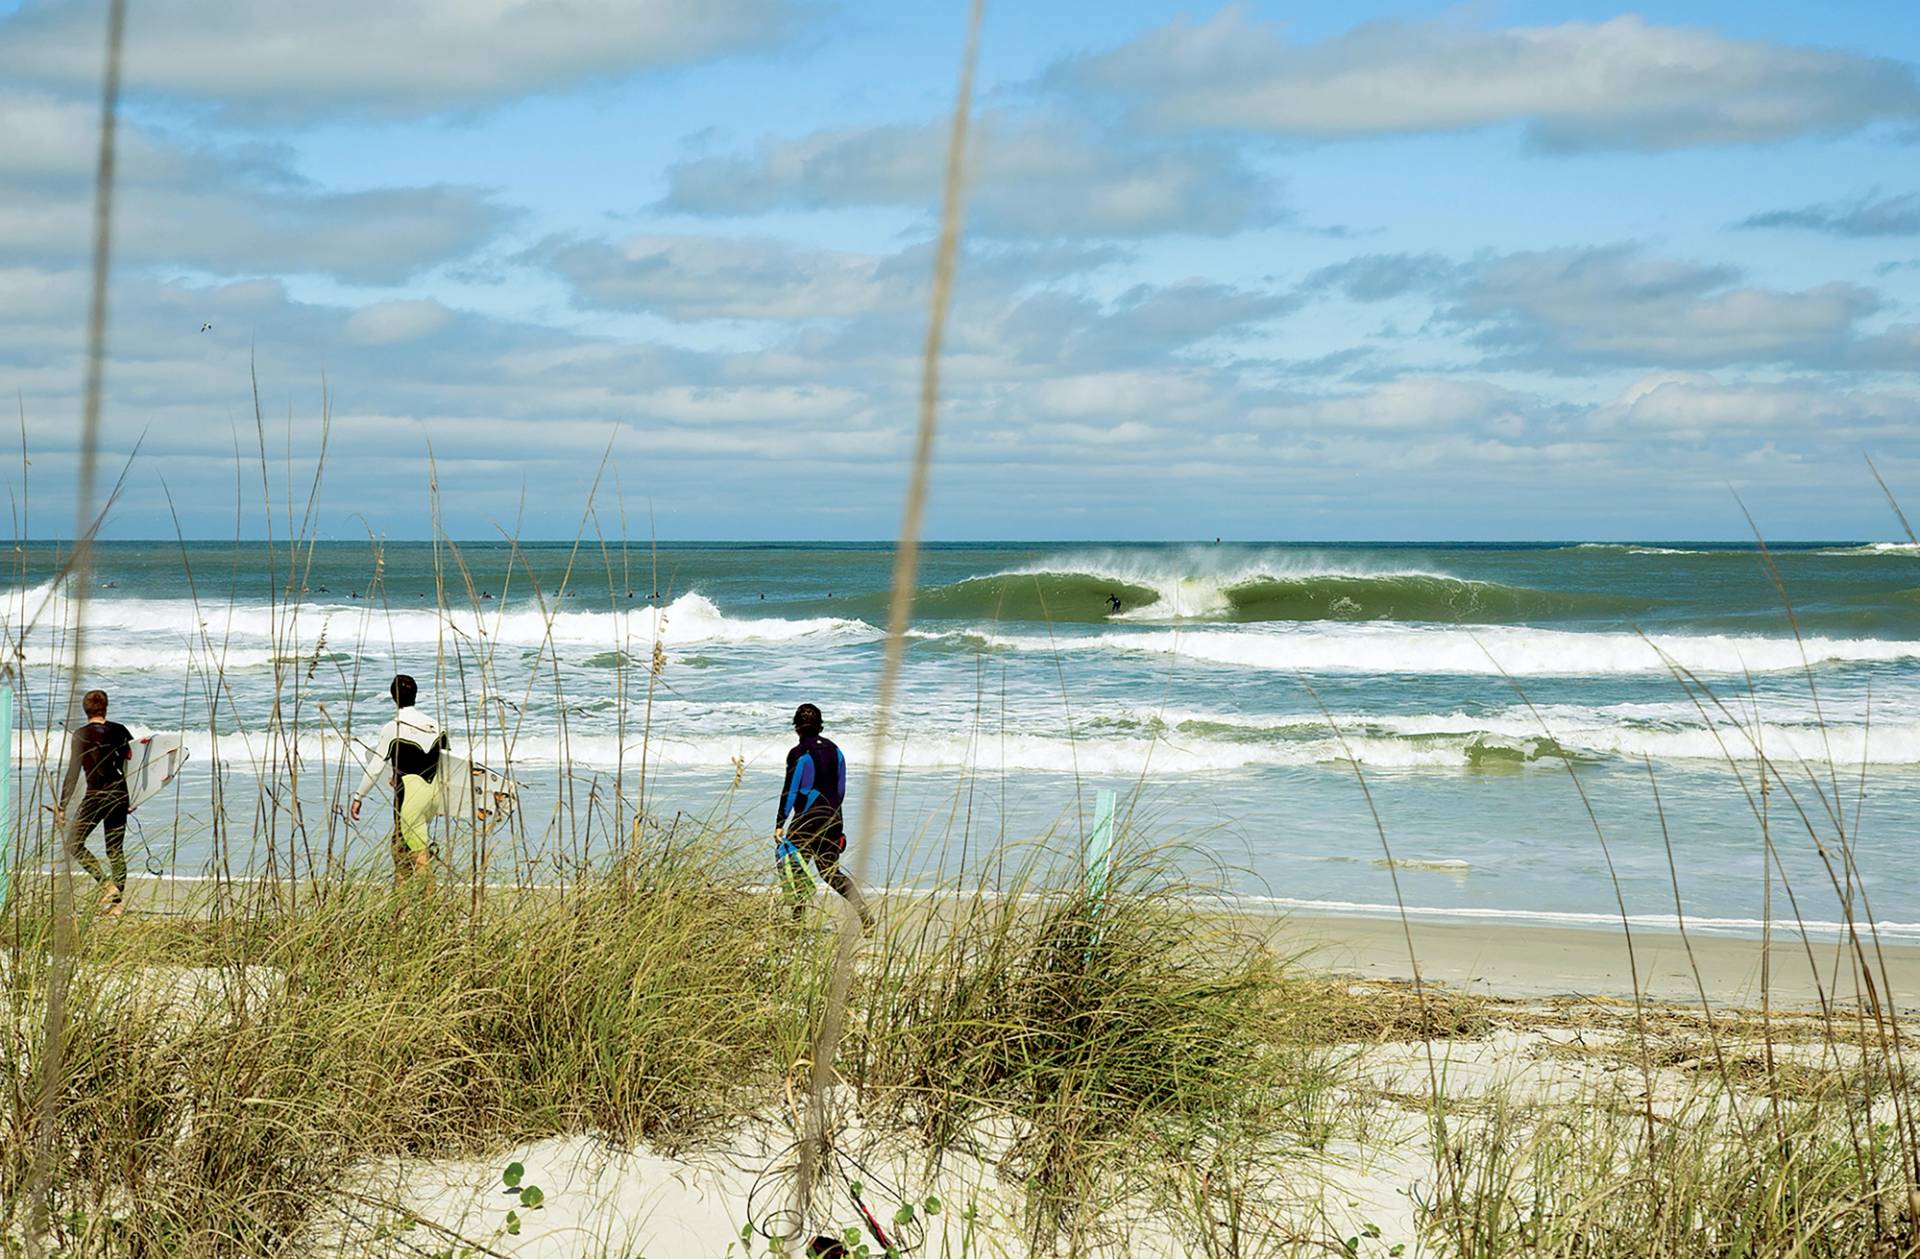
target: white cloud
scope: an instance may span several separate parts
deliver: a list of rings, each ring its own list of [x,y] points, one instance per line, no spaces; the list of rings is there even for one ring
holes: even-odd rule
[[[969,167],[968,222],[974,230],[1007,236],[1141,236],[1172,232],[1220,236],[1279,219],[1272,183],[1228,147],[1192,141],[1170,145],[1060,117],[1023,117],[1001,111],[978,119]],[[937,203],[944,174],[945,122],[816,132],[799,138],[766,140],[752,155],[694,158],[671,167],[666,209],[703,214],[744,215],[779,210],[891,205],[931,208]]]
[[[1848,283],[1829,283],[1794,292],[1739,285],[1733,269],[1646,256],[1631,245],[1516,253],[1479,261],[1466,269],[1446,316],[1476,330],[1475,339],[1486,347],[1547,365],[1610,362],[1685,365],[1793,363],[1836,364],[1851,350],[1858,322],[1881,307],[1874,291]]]
[[[1597,430],[1618,429],[1694,441],[1764,429],[1820,435],[1828,441],[1884,436],[1888,430],[1920,420],[1920,394],[1910,389],[1894,391],[1865,391],[1797,381],[1725,381],[1706,373],[1663,372],[1640,378],[1614,399],[1595,409],[1591,421]]]
[[[440,302],[430,299],[379,302],[356,310],[346,319],[343,329],[346,339],[357,344],[376,345],[401,343],[429,336],[447,326],[453,319],[453,313]]]
[[[1266,426],[1303,434],[1366,431],[1416,431],[1439,432],[1485,428],[1512,435],[1526,427],[1522,414],[1541,408],[1541,402],[1486,383],[1430,377],[1406,377],[1349,393],[1318,397],[1293,398],[1256,407],[1249,417]]]
[[[362,282],[391,283],[438,262],[464,255],[502,228],[512,215],[479,189],[445,186],[379,188],[349,193],[328,192],[299,178],[282,149],[258,146],[219,150],[189,145],[164,132],[129,121],[119,132],[114,245],[117,260],[199,269],[217,274],[317,272]],[[98,137],[96,108],[31,92],[0,90],[0,236],[0,257],[43,264],[85,257],[90,247],[93,159]]]
[[[1776,210],[1750,216],[1737,225],[1743,228],[1797,228],[1848,237],[1920,236],[1920,192],[1900,195],[1868,195],[1851,201],[1820,203],[1790,210]]]
[[[1110,52],[1063,64],[1051,76],[1060,86],[1120,97],[1156,126],[1247,129],[1324,139],[1446,131],[1518,121],[1537,145],[1554,149],[1623,148],[1656,151],[1696,145],[1764,142],[1812,133],[1849,131],[1879,120],[1920,117],[1920,85],[1909,66],[1885,58],[1735,38],[1704,29],[1657,25],[1630,14],[1602,21],[1478,31],[1444,22],[1375,22],[1318,43],[1292,43],[1237,4],[1200,23],[1175,22]]]
[[[143,0],[130,6],[124,71],[129,89],[223,103],[225,122],[243,124],[325,113],[396,115],[466,107],[775,44],[794,30],[798,14],[789,0],[331,0],[327,3],[290,5],[243,0]],[[0,75],[91,90],[100,79],[105,7],[96,0],[31,0],[0,21]]]
[[[551,239],[526,255],[525,260],[546,264],[569,283],[581,304],[593,307],[652,311],[684,319],[798,320],[837,317],[884,310],[898,311],[925,301],[913,277],[889,273],[884,259],[873,255],[802,249],[764,238],[642,234],[614,243]]]

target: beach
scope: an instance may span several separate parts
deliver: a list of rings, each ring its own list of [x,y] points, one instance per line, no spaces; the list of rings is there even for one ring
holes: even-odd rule
[[[1271,928],[1272,946],[1319,970],[1371,980],[1413,981],[1408,935],[1420,980],[1459,991],[1511,999],[1599,997],[1631,1002],[1636,992],[1652,1002],[1698,1007],[1702,993],[1716,1007],[1753,1010],[1762,1006],[1762,953],[1768,958],[1767,994],[1775,1005],[1806,1011],[1829,1001],[1850,1008],[1862,994],[1849,944],[1834,936],[1804,938],[1780,927],[1767,947],[1758,939],[1696,934],[1684,940],[1677,931],[1640,929],[1632,934],[1632,957],[1623,931],[1413,920],[1295,913]],[[1862,940],[1882,999],[1903,1013],[1920,1009],[1920,947]]]

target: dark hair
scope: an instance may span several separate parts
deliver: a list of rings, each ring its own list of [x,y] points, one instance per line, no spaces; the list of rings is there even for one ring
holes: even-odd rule
[[[823,727],[823,719],[820,709],[812,703],[802,703],[796,710],[793,717],[793,727],[801,734],[819,734]]]
[[[404,707],[414,705],[417,695],[417,684],[412,676],[405,674],[399,674],[394,677],[389,689],[390,695],[398,706]]]
[[[82,698],[82,705],[85,715],[89,717],[105,716],[108,710],[108,696],[106,691],[96,689],[87,692]]]

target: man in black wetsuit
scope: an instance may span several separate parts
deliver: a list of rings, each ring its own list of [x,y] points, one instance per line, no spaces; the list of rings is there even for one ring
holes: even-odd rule
[[[69,855],[103,888],[102,910],[113,917],[122,913],[127,874],[124,840],[130,806],[125,772],[132,753],[133,738],[125,726],[107,720],[108,695],[97,688],[84,694],[81,704],[88,721],[72,734],[64,780],[56,802],[56,829],[66,828],[66,805],[71,801],[80,775],[85,774],[86,790],[67,836]],[[112,871],[111,880],[86,845],[86,839],[96,825],[104,826],[106,851]]]
[[[776,833],[776,864],[792,893],[794,921],[799,921],[811,896],[811,880],[804,865],[810,864],[828,885],[855,909],[864,928],[871,928],[872,918],[855,884],[838,865],[846,844],[842,810],[847,786],[845,756],[835,744],[821,734],[824,720],[818,707],[803,702],[794,713],[793,725],[799,740],[787,755],[785,776],[777,808]]]

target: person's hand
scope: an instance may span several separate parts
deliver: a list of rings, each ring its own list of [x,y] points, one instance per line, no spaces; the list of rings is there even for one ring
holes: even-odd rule
[[[355,797],[351,800],[349,812],[351,820],[358,821],[360,816],[362,802],[360,798]]]

